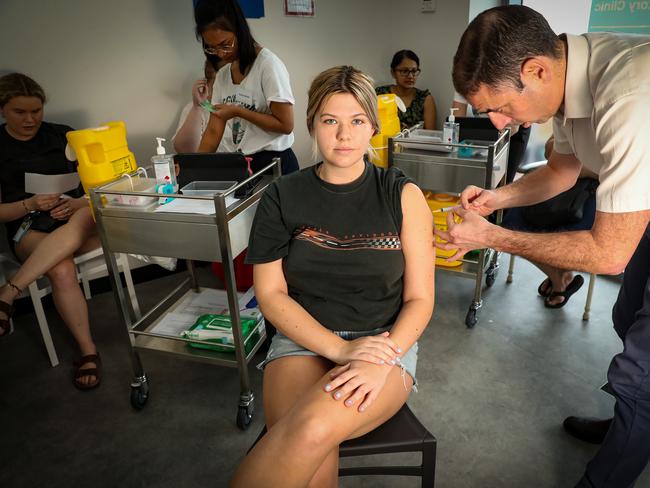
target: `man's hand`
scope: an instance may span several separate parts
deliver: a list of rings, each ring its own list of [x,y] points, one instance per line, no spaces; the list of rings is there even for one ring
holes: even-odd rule
[[[493,191],[484,189],[471,185],[461,192],[460,198],[461,204],[463,209],[477,212],[484,217],[499,209],[499,199],[497,193]]]
[[[435,246],[441,249],[448,250],[459,249],[455,254],[447,259],[448,263],[462,258],[470,250],[488,247],[488,239],[495,226],[489,222],[475,211],[465,209],[461,207],[457,207],[447,215],[447,232],[434,228],[434,234],[443,240],[448,242],[444,243],[436,242]],[[458,224],[454,220],[454,214],[459,216],[464,220]]]

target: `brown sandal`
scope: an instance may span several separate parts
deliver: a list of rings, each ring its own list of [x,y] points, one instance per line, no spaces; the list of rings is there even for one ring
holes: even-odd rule
[[[74,364],[73,385],[80,390],[88,390],[96,388],[100,384],[101,378],[101,360],[98,353],[83,356],[77,361]],[[78,379],[86,376],[95,376],[96,380],[93,382],[86,384],[79,382]],[[80,369],[82,366],[89,363],[94,363],[97,367],[93,368]]]
[[[0,319],[0,338],[5,337],[13,333],[13,326],[10,320],[13,314],[14,310],[13,306],[6,302],[0,300],[0,311],[6,315],[6,318]]]

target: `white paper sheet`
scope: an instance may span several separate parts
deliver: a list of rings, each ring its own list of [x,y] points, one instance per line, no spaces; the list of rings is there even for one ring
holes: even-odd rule
[[[25,190],[27,193],[40,194],[65,193],[78,187],[80,182],[79,176],[76,172],[72,173],[53,175],[47,175],[35,173],[25,173]]]
[[[190,213],[206,215],[214,215],[215,213],[214,202],[209,200],[185,199],[177,198],[172,201],[156,208],[154,212],[186,213]],[[232,196],[227,196],[225,201],[226,207],[227,207],[238,200]]]
[[[225,290],[220,290],[207,288],[203,288],[199,293],[189,293],[178,305],[173,312],[166,314],[150,332],[175,336],[180,336],[182,332],[188,329],[195,323],[199,316],[207,314],[228,314],[228,305],[227,294]],[[261,314],[258,308],[246,308],[246,306],[251,300],[254,294],[252,287],[246,294],[238,293],[238,298],[241,317],[255,318],[257,320],[261,320]]]

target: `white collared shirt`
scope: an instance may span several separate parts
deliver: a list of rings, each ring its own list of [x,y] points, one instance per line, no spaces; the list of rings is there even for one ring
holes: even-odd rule
[[[604,33],[592,33],[576,36],[567,34],[568,54],[565,87],[564,113],[557,113],[553,120],[554,150],[559,153],[575,155],[585,167],[598,174],[600,183],[596,194],[598,211],[615,213],[650,210],[650,37]]]

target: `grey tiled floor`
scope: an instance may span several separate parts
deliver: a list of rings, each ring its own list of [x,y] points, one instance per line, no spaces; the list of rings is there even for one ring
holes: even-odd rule
[[[439,272],[436,285],[437,302],[434,317],[421,342],[418,369],[420,392],[411,396],[410,406],[438,440],[437,488],[533,487],[571,487],[597,448],[569,438],[561,429],[561,420],[572,413],[608,417],[614,401],[599,390],[611,357],[622,348],[611,327],[610,312],[619,284],[614,280],[600,276],[597,281],[590,322],[581,322],[586,286],[561,310],[546,310],[536,292],[542,273],[523,260],[518,258],[514,284],[504,284],[508,256],[503,256],[500,273],[494,286],[485,292],[479,324],[471,331],[462,324],[473,290],[473,282]],[[150,401],[142,412],[134,412],[129,405],[130,363],[123,330],[118,323],[112,293],[100,293],[90,301],[92,328],[104,361],[104,382],[98,390],[80,393],[70,384],[71,363],[77,353],[53,308],[47,312],[62,364],[54,369],[49,366],[32,313],[17,316],[15,334],[0,341],[0,487],[225,487],[227,478],[262,426],[261,373],[250,367],[253,388],[258,396],[256,419],[249,430],[241,433],[233,424],[239,388],[236,371],[207,364],[181,361],[151,354],[141,355],[152,385]],[[140,302],[146,309],[179,279],[176,275],[137,285]],[[416,487],[420,484],[411,478],[342,479],[341,487]],[[650,487],[648,469],[636,486]],[[404,462],[416,461],[402,455]]]

